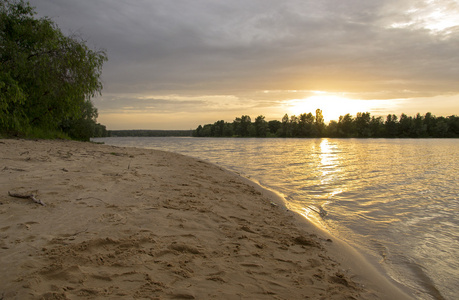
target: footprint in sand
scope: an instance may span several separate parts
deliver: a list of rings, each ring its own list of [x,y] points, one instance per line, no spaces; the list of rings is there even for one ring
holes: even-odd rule
[[[7,227],[0,228],[0,232],[4,232],[8,230],[10,227],[11,226],[5,226]]]
[[[17,224],[18,228],[21,229],[30,230],[31,226],[31,225],[35,224],[39,224],[37,222],[33,222],[34,221],[30,222],[22,223]]]
[[[108,213],[104,213],[99,219],[99,221],[103,222],[107,222],[119,224],[125,224],[126,222],[126,217],[122,216],[123,215]]]

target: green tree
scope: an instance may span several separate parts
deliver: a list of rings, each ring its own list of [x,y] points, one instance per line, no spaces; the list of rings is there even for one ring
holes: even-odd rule
[[[370,124],[371,120],[370,113],[367,112],[365,113],[358,112],[356,116],[354,121],[355,123],[355,129],[358,137],[362,138],[366,138],[371,137],[371,131]]]
[[[329,137],[335,138],[340,137],[338,121],[337,123],[335,120],[331,120],[329,124],[326,129],[326,136]]]
[[[349,114],[344,115],[346,116],[339,116],[338,129],[340,137],[347,137],[345,138],[353,137],[355,132],[354,125],[355,125],[353,117]]]
[[[315,119],[311,112],[307,114],[305,113],[304,113],[299,116],[299,136],[302,137],[309,137],[313,136],[314,133],[314,129]]]
[[[318,109],[316,109],[315,122],[315,136],[320,137],[322,137],[325,131],[325,126],[322,110]]]
[[[203,137],[203,129],[202,125],[199,125],[196,129],[195,131],[194,129],[193,136],[196,137]]]
[[[212,136],[216,137],[220,137],[224,136],[225,127],[225,123],[224,120],[220,120],[220,121],[215,122],[212,128],[211,132]]]
[[[390,115],[387,115],[385,123],[385,136],[393,138],[398,136],[398,125],[399,125],[397,116],[393,114],[388,114]]]
[[[424,119],[419,112],[413,120],[413,136],[418,138],[427,137],[427,127],[424,123]]]
[[[289,118],[288,114],[285,114],[282,119],[281,123],[280,134],[281,137],[289,137],[291,136],[291,132]]]
[[[70,118],[63,120],[60,126],[63,131],[69,134],[72,138],[80,140],[87,141],[92,137],[96,135],[96,120],[98,115],[97,110],[92,104],[89,100],[84,102],[82,109],[82,114],[75,118]]]
[[[433,129],[433,136],[438,138],[442,138],[447,137],[447,133],[449,128],[446,118],[442,117],[438,117],[436,120],[436,123],[434,128]]]
[[[229,137],[233,136],[234,132],[233,133],[233,128],[232,124],[231,124],[227,122],[225,122],[223,130],[223,136],[228,137]]]
[[[372,116],[370,123],[371,136],[374,137],[383,137],[384,133],[384,123],[381,116],[378,117]]]
[[[109,136],[109,132],[107,131],[106,126],[99,123],[96,123],[94,133],[94,137],[105,137]]]
[[[424,117],[424,124],[426,127],[427,135],[431,137],[435,136],[434,135],[434,129],[436,125],[436,117],[431,114],[433,113],[427,112]]]
[[[280,136],[280,133],[279,132],[282,126],[282,123],[278,120],[272,120],[268,122],[268,125],[270,133],[271,136],[279,134]]]
[[[204,137],[211,137],[212,135],[212,124],[205,124],[201,130],[201,136]]]
[[[358,113],[354,119],[349,113],[339,117],[339,122],[332,120],[322,131],[321,136],[332,137],[352,138],[359,137],[390,137],[395,138],[418,137],[455,138],[459,137],[459,117],[455,115],[447,117],[436,117],[428,113],[423,117],[419,113],[414,117],[409,117],[405,114],[401,114],[400,122],[395,114],[389,114],[384,122],[382,116],[374,117],[367,113]],[[307,137],[318,136],[317,125],[323,123],[323,119],[320,116],[322,111],[318,110],[315,118],[312,113],[302,114],[299,117],[284,115],[282,121],[274,120],[266,122],[265,117],[261,115],[257,117],[254,123],[252,123],[249,116],[244,115],[240,118],[236,118],[232,123],[226,123],[222,120],[218,121],[213,124],[201,125],[193,132],[193,136],[232,136],[234,135],[244,137],[249,136],[258,137],[273,136],[282,137]],[[317,115],[322,122],[316,122]],[[96,131],[100,129],[96,123]]]
[[[267,136],[269,131],[269,127],[267,121],[265,120],[265,116],[264,116],[261,115],[256,118],[254,123],[255,129],[255,133],[257,137],[265,137]]]
[[[455,138],[459,137],[459,117],[455,115],[454,115],[447,117],[448,127],[448,136],[451,137],[455,137]]]
[[[289,136],[293,137],[297,137],[299,134],[298,130],[299,128],[299,120],[297,116],[293,115],[290,118],[289,122],[289,126],[290,134]]]
[[[239,136],[244,137],[248,137],[250,134],[252,125],[250,116],[246,115],[242,115],[241,118],[236,118],[233,123],[233,125],[234,133]]]
[[[407,116],[406,114],[402,113],[400,117],[399,124],[399,133],[398,131],[399,137],[405,138],[408,137],[415,137],[414,123],[412,117]]]
[[[88,48],[84,41],[74,36],[69,37],[64,35],[57,26],[48,18],[36,19],[34,9],[25,1],[3,0],[0,4],[0,127],[2,131],[24,132],[31,128],[39,128],[49,130],[63,130],[70,124],[75,124],[79,126],[90,119],[95,123],[96,114],[90,99],[101,92],[102,86],[100,79],[103,64],[107,59],[104,51],[94,51]],[[76,138],[93,135],[89,134],[77,134]],[[86,126],[88,130],[94,130],[95,126]],[[78,130],[68,130],[69,135]]]

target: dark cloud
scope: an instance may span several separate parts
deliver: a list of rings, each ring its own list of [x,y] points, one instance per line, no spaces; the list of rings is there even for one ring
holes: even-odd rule
[[[185,0],[138,0],[134,1],[90,0],[30,0],[41,16],[49,16],[66,32],[77,32],[93,46],[106,49],[110,58],[104,68],[105,92],[111,95],[118,93],[152,94],[221,95],[237,95],[242,98],[261,90],[319,90],[355,93],[374,98],[383,99],[459,93],[459,21],[441,29],[431,27],[442,25],[434,19],[446,11],[459,17],[459,5],[453,0],[434,1],[392,0],[378,1],[356,0],[349,1],[331,0],[322,1],[272,0],[233,1]],[[111,107],[122,107],[123,101],[113,100]],[[158,106],[167,107],[178,103],[158,102]],[[139,107],[145,103],[139,100]]]
[[[78,31],[92,43],[108,50],[110,60],[107,64],[106,80],[110,82],[111,88],[119,87],[126,91],[129,87],[155,90],[167,87],[179,90],[196,87],[215,89],[241,86],[245,89],[282,88],[292,82],[311,81],[313,85],[316,80],[355,81],[371,89],[388,85],[384,81],[398,79],[410,86],[419,82],[450,82],[459,77],[459,71],[451,66],[459,66],[459,55],[454,52],[458,47],[458,34],[452,34],[446,39],[430,34],[426,29],[388,28],[393,13],[394,22],[408,21],[406,15],[388,8],[391,1],[320,1],[231,1],[227,2],[207,1],[139,1],[132,2],[118,1],[71,1],[33,0],[32,3],[42,15],[48,15],[65,29]],[[459,88],[455,83],[449,89],[456,92]],[[449,88],[441,87],[441,92]]]

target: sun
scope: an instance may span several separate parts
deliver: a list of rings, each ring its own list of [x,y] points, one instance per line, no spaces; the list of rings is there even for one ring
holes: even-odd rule
[[[303,113],[310,113],[315,114],[316,109],[321,109],[325,122],[327,123],[332,120],[338,121],[340,116],[343,116],[348,113],[354,116],[357,112],[366,112],[372,110],[372,101],[364,100],[359,100],[347,98],[338,95],[325,93],[324,91],[307,98],[290,100],[287,105],[290,114],[298,116]]]

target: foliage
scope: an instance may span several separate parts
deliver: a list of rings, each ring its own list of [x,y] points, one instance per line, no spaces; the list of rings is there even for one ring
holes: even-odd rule
[[[326,126],[323,120],[322,111],[318,109],[315,116],[311,113],[294,116],[284,115],[281,121],[275,120],[266,122],[264,116],[258,116],[253,123],[249,116],[244,115],[240,118],[236,118],[232,123],[227,123],[222,120],[212,124],[201,125],[193,132],[193,136],[200,137],[229,137],[233,136],[246,137],[295,137],[303,138],[324,137],[347,138],[459,138],[459,117],[454,115],[447,117],[436,117],[427,112],[424,116],[418,113],[414,118],[403,114],[399,118],[393,114],[389,114],[384,121],[382,117],[371,116],[368,112],[358,112],[355,117],[349,114],[339,117],[339,121],[332,121]],[[225,130],[221,128],[233,128],[234,130]]]
[[[101,92],[102,86],[100,79],[103,64],[106,59],[106,52],[89,50],[84,41],[74,36],[65,36],[57,26],[48,18],[34,18],[35,12],[29,4],[21,0],[3,0],[0,5],[0,131],[16,134],[26,134],[32,128],[51,131],[62,131],[77,139],[88,140],[93,134],[96,127],[97,112],[90,99]]]

